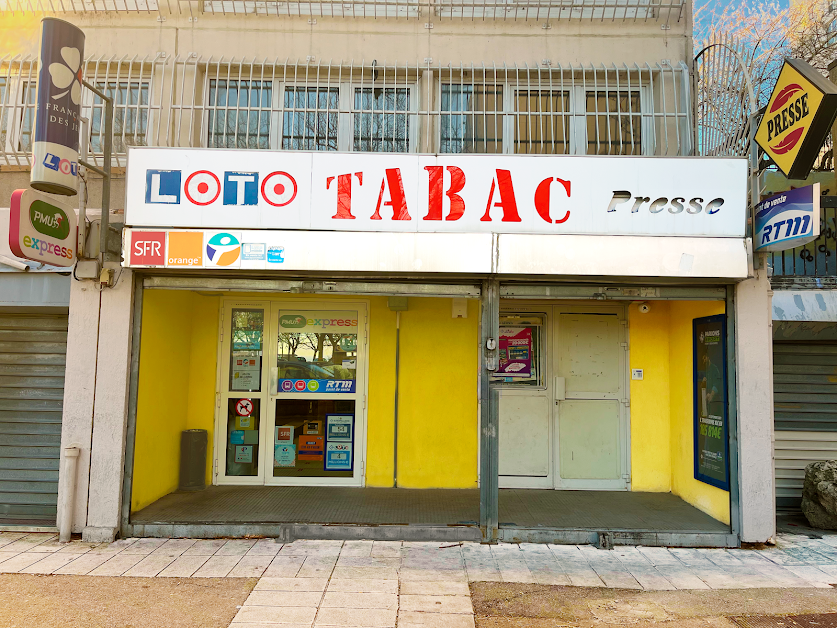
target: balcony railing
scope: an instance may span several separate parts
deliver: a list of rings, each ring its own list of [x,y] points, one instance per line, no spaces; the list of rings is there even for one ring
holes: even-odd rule
[[[364,18],[438,19],[485,20],[649,21],[669,24],[681,21],[686,15],[686,0],[398,0],[363,0],[359,2],[348,2],[337,0],[296,0],[292,1],[272,0],[0,0],[0,12],[27,13],[38,12],[59,14],[112,13],[156,13],[161,14],[184,13],[192,16],[201,14],[299,16]]]
[[[768,254],[768,262],[772,269],[772,278],[771,282],[774,287],[816,287],[837,285],[837,208],[836,197],[823,197],[820,210],[821,214],[820,235],[818,239],[806,245],[792,249]]]
[[[689,68],[659,63],[628,66],[565,66],[542,63],[515,65],[423,65],[372,63],[325,63],[173,57],[160,53],[153,57],[87,59],[85,78],[115,99],[113,165],[124,166],[128,146],[206,147],[436,153],[684,155],[693,154]],[[37,76],[34,58],[0,58],[0,164],[23,166],[29,165]],[[91,121],[90,153],[100,162],[103,145],[102,102],[87,91],[81,113]]]

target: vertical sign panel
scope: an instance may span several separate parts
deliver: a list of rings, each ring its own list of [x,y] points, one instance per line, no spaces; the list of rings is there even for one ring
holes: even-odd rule
[[[729,489],[728,429],[726,371],[726,334],[724,314],[694,319],[693,328],[694,363],[693,368],[694,388],[694,477],[698,480],[725,490]]]

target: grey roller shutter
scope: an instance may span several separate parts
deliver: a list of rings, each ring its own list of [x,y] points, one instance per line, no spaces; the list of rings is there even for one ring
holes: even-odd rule
[[[0,525],[55,526],[56,518],[63,394],[68,320],[67,315],[9,314],[0,310]]]
[[[773,342],[774,376],[774,417],[776,430],[812,431],[837,431],[837,344]]]

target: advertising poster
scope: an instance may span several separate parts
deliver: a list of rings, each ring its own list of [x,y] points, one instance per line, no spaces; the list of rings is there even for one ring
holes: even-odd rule
[[[260,357],[257,356],[253,357],[232,357],[232,369],[233,373],[232,378],[231,390],[240,391],[258,390],[260,386]]]
[[[253,461],[253,445],[245,445],[243,446],[235,446],[235,462],[238,463],[251,464]]]
[[[324,436],[299,436],[299,446],[298,459],[301,461],[322,461],[324,454]]]
[[[325,470],[330,471],[352,471],[352,443],[335,443],[329,442],[326,447]]]
[[[345,415],[333,414],[326,414],[326,422],[327,428],[326,435],[328,443],[337,442],[346,442],[351,443],[353,439],[353,420],[354,416],[350,414]]]
[[[694,366],[694,456],[695,462],[694,475],[695,479],[725,490],[729,490],[728,431],[726,371],[726,329],[724,315],[717,315],[693,320]]]
[[[296,447],[291,443],[276,443],[274,449],[274,467],[295,467],[296,457]]]
[[[275,426],[275,443],[293,443],[294,427],[286,425],[284,426]]]
[[[499,348],[499,364],[496,375],[501,377],[522,378],[532,378],[532,348],[533,337],[531,327],[502,327],[500,331]]]

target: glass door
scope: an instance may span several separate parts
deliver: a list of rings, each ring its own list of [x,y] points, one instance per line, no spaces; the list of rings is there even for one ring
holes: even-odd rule
[[[219,393],[215,445],[216,475],[219,484],[262,484],[264,480],[262,460],[265,456],[265,427],[267,376],[264,362],[268,353],[265,338],[271,304],[264,302],[244,301],[240,302],[225,302],[222,309],[221,328],[221,378]]]
[[[334,302],[282,302],[273,304],[271,315],[271,334],[270,413],[266,420],[273,455],[264,459],[265,484],[306,485],[363,485],[363,455],[365,450],[364,417],[366,346],[366,305],[362,303]]]

